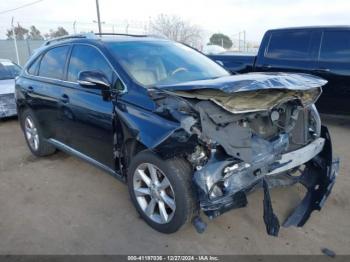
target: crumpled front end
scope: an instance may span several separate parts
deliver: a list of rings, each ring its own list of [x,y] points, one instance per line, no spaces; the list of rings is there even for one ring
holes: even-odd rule
[[[247,206],[247,194],[260,187],[264,188],[264,219],[268,234],[276,236],[279,230],[279,222],[273,211],[269,193],[269,189],[280,186],[290,186],[300,182],[307,190],[306,195],[296,208],[284,222],[282,226],[303,226],[314,210],[320,210],[325,202],[331,191],[339,168],[339,161],[333,159],[331,141],[327,127],[322,126],[321,136],[310,144],[297,150],[282,154],[269,164],[263,165],[264,172],[260,167],[243,162],[238,162],[222,155],[214,150],[211,158],[205,166],[194,173],[194,182],[197,186],[200,207],[209,218],[213,218],[220,215],[229,210]]]
[[[214,90],[211,86],[201,89],[196,81],[196,88],[187,86],[182,91],[178,86],[165,91],[165,96],[154,96],[158,106],[157,113],[180,122],[180,130],[191,138],[193,150],[187,150],[184,154],[192,165],[194,170],[193,181],[200,209],[210,218],[216,217],[227,211],[247,206],[247,194],[258,188],[264,188],[264,220],[268,234],[278,236],[280,224],[273,210],[269,192],[271,188],[279,186],[290,186],[299,182],[307,189],[307,193],[299,205],[283,224],[285,226],[303,226],[314,210],[320,210],[333,187],[339,166],[339,161],[333,159],[331,140],[327,128],[321,125],[320,118],[314,104],[322,92],[321,86],[326,82],[307,76],[304,84],[310,84],[310,88],[303,86],[303,75],[271,75],[258,76],[264,81],[254,82],[252,90],[243,87],[247,77],[238,77],[236,82],[225,83],[225,89]],[[196,143],[192,142],[195,135]],[[238,85],[241,91],[237,91]]]

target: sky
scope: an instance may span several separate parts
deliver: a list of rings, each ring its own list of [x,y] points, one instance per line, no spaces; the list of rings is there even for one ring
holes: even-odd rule
[[[171,0],[99,0],[100,4],[101,20],[105,22],[103,26],[103,31],[112,31],[115,25],[114,31],[125,32],[127,23],[131,30],[142,30],[144,24],[161,13],[179,16],[193,24],[200,26],[207,36],[218,31],[233,37],[237,37],[238,32],[245,30],[247,40],[259,43],[265,31],[272,28],[315,25],[350,25],[350,0],[240,0]],[[97,30],[97,25],[92,22],[96,20],[96,9],[95,0],[44,0],[34,5],[1,15],[1,11],[14,8],[35,1],[33,0],[0,0],[0,39],[5,37],[6,29],[10,27],[12,17],[24,27],[35,25],[44,33],[58,26],[64,26],[71,34],[73,30],[73,24],[76,20],[76,31]]]

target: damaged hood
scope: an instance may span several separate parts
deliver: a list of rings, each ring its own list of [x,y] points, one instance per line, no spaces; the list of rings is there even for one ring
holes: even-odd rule
[[[272,89],[295,90],[307,90],[323,86],[328,82],[321,78],[311,75],[306,74],[276,73],[249,73],[247,74],[232,75],[213,79],[184,82],[171,85],[161,85],[156,87],[161,88],[171,91],[188,91],[208,89],[213,89],[222,91],[226,93],[230,93],[261,90]]]
[[[321,78],[315,76],[304,74],[270,73],[250,73],[248,74],[234,75],[214,79],[193,81],[170,85],[157,86],[159,88],[173,92],[180,96],[190,98],[194,98],[202,100],[211,100],[228,111],[234,113],[242,113],[269,110],[278,104],[292,100],[299,100],[303,106],[308,106],[316,101],[322,91],[321,87],[328,82]]]

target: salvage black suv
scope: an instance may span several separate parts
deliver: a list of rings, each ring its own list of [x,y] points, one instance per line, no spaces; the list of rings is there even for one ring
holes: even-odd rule
[[[273,210],[269,191],[272,187],[285,186],[301,183],[307,190],[306,196],[285,221],[284,226],[303,226],[313,210],[320,210],[331,190],[338,170],[338,161],[333,160],[330,136],[326,127],[321,125],[319,115],[314,105],[327,81],[320,78],[305,74],[257,73],[231,75],[222,67],[192,48],[162,38],[130,35],[98,35],[89,34],[65,37],[49,41],[33,55],[16,81],[16,97],[19,119],[29,148],[35,156],[51,155],[58,149],[77,156],[99,167],[128,184],[131,199],[143,219],[152,227],[160,232],[169,233],[175,232],[188,221],[192,222],[198,231],[203,231],[205,227],[201,214],[214,218],[229,210],[246,206],[248,194],[258,188],[262,188],[264,192],[264,220],[268,234],[277,236],[280,226],[278,219]]]

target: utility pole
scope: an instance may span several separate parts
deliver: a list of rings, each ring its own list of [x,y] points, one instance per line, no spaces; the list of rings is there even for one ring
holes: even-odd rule
[[[238,35],[238,52],[242,51],[241,50],[241,42],[240,44],[241,40],[241,32],[239,32]]]
[[[96,0],[96,5],[97,15],[98,29],[100,34],[102,33],[101,24],[100,15],[99,4],[99,0]]]
[[[25,38],[28,53],[28,58],[31,54],[31,52],[30,45],[28,39],[29,38],[27,34],[26,40]]]
[[[243,51],[246,52],[247,51],[246,48],[246,32],[244,29],[243,34],[244,38],[243,43],[244,44]]]
[[[11,23],[13,36],[15,49],[17,61],[17,65],[18,63],[20,66],[19,54],[18,49],[16,36],[14,24],[14,17],[12,17],[12,19]]]
[[[73,24],[73,29],[75,35],[76,33],[76,21],[74,21]]]

